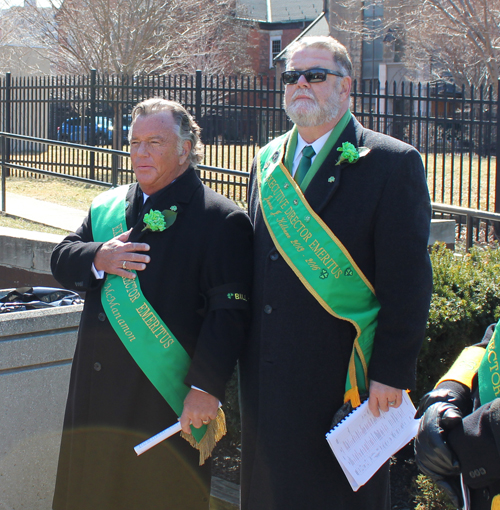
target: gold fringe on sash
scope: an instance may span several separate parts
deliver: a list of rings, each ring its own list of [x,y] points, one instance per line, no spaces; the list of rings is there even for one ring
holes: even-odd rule
[[[219,408],[216,419],[211,421],[207,426],[207,429],[205,434],[199,443],[195,440],[194,436],[190,434],[185,434],[182,430],[180,435],[191,444],[190,445],[199,450],[200,456],[199,466],[203,465],[206,459],[211,456],[213,450],[216,444],[227,432],[225,416],[222,408]]]

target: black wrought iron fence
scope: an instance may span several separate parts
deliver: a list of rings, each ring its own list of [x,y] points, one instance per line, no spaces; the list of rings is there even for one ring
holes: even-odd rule
[[[237,77],[205,76],[201,72],[188,76],[107,76],[93,72],[87,76],[23,77],[6,76],[0,79],[0,131],[79,144],[99,145],[117,150],[126,149],[131,110],[136,103],[148,97],[160,96],[181,101],[194,116],[202,128],[202,138],[205,144],[205,162],[207,166],[247,172],[258,149],[268,141],[288,130],[290,124],[282,108],[283,86],[273,79],[258,77]],[[422,153],[432,201],[444,204],[500,213],[500,177],[497,160],[500,150],[498,132],[498,91],[491,88],[467,89],[443,83],[425,84],[383,84],[378,87],[360,87],[354,82],[352,93],[352,111],[365,126],[401,139],[415,146]],[[58,146],[49,148],[39,144],[10,140],[6,148],[6,160],[21,166],[34,160],[45,168],[70,173],[84,168],[89,178],[107,180],[116,163],[124,176],[130,171],[126,164],[92,153],[84,157],[73,147]],[[14,175],[26,175],[22,170],[11,169]],[[211,173],[214,183],[220,178]]]

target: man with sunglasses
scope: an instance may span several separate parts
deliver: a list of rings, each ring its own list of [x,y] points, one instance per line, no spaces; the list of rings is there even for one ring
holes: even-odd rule
[[[304,37],[290,46],[283,81],[285,85],[284,108],[295,125],[292,130],[261,149],[254,162],[249,189],[249,213],[255,229],[254,258],[253,319],[248,346],[240,360],[242,420],[242,510],[290,510],[307,508],[337,510],[388,510],[390,506],[388,462],[359,491],[353,491],[325,439],[337,411],[347,412],[368,397],[370,409],[375,416],[401,404],[402,390],[414,388],[416,359],[425,331],[432,286],[431,268],[427,250],[431,209],[421,157],[414,148],[388,136],[365,129],[349,111],[352,65],[345,47],[330,37]]]

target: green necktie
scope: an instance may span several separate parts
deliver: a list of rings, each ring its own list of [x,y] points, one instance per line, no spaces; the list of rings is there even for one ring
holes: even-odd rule
[[[308,171],[311,166],[311,161],[313,157],[316,154],[312,146],[305,146],[302,151],[302,157],[299,164],[294,177],[296,181],[299,186],[306,175]]]

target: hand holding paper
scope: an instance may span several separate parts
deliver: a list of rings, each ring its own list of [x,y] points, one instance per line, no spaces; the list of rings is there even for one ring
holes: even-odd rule
[[[170,437],[181,430],[181,425],[179,421],[173,425],[155,435],[138,445],[133,448],[138,456],[163,441]]]

